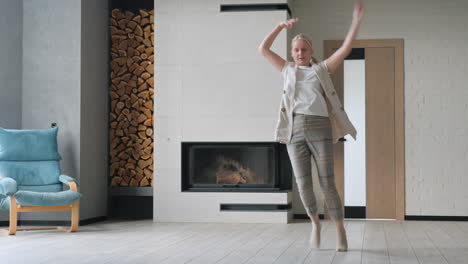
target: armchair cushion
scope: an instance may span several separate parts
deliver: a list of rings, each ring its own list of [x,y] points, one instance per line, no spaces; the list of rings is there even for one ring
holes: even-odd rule
[[[63,205],[67,205],[71,204],[80,198],[81,194],[75,191],[67,190],[68,191],[54,192],[42,192],[24,191],[20,191],[16,192],[14,196],[18,204],[25,206],[50,206]]]
[[[0,209],[5,210],[9,210],[10,206],[10,196],[6,197],[4,197],[0,198]]]
[[[40,206],[55,205],[61,205],[70,204],[80,198],[81,194],[77,192],[69,191],[62,191],[63,187],[63,184],[58,184],[47,185],[37,186],[17,186],[17,191],[13,194],[9,195],[14,195],[17,199],[17,203],[21,205],[30,205],[32,204]],[[0,209],[9,210],[10,204],[10,198],[8,195],[7,197],[0,195]],[[20,199],[18,199],[16,194],[19,194]]]
[[[57,150],[57,137],[58,127],[47,129],[24,130],[6,129],[0,128],[0,160],[7,161],[27,161],[60,160],[61,158]]]
[[[30,185],[19,185],[18,187],[18,191],[24,191],[43,192],[59,192],[63,191],[63,184],[61,183],[57,183],[59,184],[41,185],[34,186]]]
[[[7,196],[12,195],[17,192],[17,184],[15,180],[7,177],[0,177],[0,198],[3,198]]]
[[[48,161],[0,161],[0,176],[6,176],[14,179],[20,185],[44,185],[55,184],[59,183],[60,169],[59,161],[50,160]]]
[[[63,191],[63,186],[62,182],[74,181],[73,177],[61,176],[60,163],[61,158],[57,150],[57,136],[58,128],[29,130],[17,130],[0,128],[0,176],[9,177],[0,179],[0,209],[9,209],[10,205],[10,197],[14,197],[18,205],[27,206],[47,206],[70,205],[81,198],[81,194],[71,190]]]

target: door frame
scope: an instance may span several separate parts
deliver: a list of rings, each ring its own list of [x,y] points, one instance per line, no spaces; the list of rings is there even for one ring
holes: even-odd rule
[[[395,132],[395,177],[396,219],[399,220],[404,220],[405,216],[405,161],[404,104],[404,39],[367,39],[365,40],[354,40],[352,43],[352,48],[375,48],[390,47],[394,48],[395,54]],[[335,175],[336,185],[344,206],[344,146],[342,141],[334,145]],[[338,95],[343,103],[343,63],[331,76]],[[335,50],[341,47],[343,40],[324,40],[324,58],[328,58]]]

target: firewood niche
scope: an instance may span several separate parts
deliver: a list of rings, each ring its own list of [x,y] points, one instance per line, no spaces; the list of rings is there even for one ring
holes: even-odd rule
[[[116,8],[112,9],[110,18],[111,50],[110,74],[111,82],[109,93],[110,99],[109,136],[110,144],[110,169],[109,173],[111,186],[129,186],[134,187],[153,186],[153,112],[154,90],[154,10],[139,9],[137,13]]]

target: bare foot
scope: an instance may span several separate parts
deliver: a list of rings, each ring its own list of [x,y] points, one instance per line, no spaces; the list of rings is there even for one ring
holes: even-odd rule
[[[321,228],[320,223],[314,224],[316,223],[312,222],[312,227],[310,239],[310,247],[313,248],[320,248],[320,238]]]
[[[347,241],[346,232],[344,228],[339,228],[341,229],[337,229],[337,236],[336,251],[341,252],[347,251],[348,247]]]

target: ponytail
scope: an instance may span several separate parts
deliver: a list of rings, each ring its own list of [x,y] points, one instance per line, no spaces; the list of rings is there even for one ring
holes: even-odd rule
[[[318,64],[319,62],[315,57],[311,56],[311,58],[310,63],[313,64]]]

